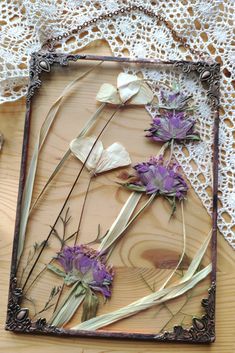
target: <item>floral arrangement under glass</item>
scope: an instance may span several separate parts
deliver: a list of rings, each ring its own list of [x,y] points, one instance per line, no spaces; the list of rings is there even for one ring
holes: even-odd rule
[[[45,305],[35,316],[53,308],[53,312],[49,320],[50,324],[61,327],[67,325],[77,311],[82,307],[81,323],[76,324],[72,329],[95,330],[103,327],[156,305],[161,304],[186,293],[206,277],[211,272],[211,265],[198,269],[209,244],[211,234],[208,235],[181,278],[172,282],[185,257],[186,241],[186,232],[184,212],[184,203],[187,199],[188,185],[180,169],[180,165],[174,160],[174,144],[185,144],[200,141],[200,136],[196,129],[197,121],[193,115],[194,109],[193,97],[184,95],[174,82],[171,91],[165,83],[159,82],[158,112],[152,119],[150,126],[145,129],[147,139],[143,138],[143,142],[156,144],[156,154],[141,162],[134,165],[132,169],[121,171],[118,183],[113,183],[131,192],[113,223],[105,234],[94,242],[89,244],[78,244],[78,237],[91,184],[102,174],[118,168],[126,168],[132,164],[131,157],[125,147],[120,142],[114,142],[105,149],[100,138],[120,108],[136,105],[141,106],[152,103],[155,98],[148,81],[138,76],[125,73],[119,73],[116,87],[106,82],[100,88],[96,98],[101,104],[97,110],[76,137],[70,142],[68,150],[64,155],[40,192],[36,200],[32,204],[32,193],[37,165],[38,155],[61,103],[61,99],[57,100],[45,119],[36,144],[30,166],[27,180],[21,219],[20,236],[18,259],[21,258],[29,216],[54,178],[64,165],[70,155],[76,158],[81,167],[59,214],[46,239],[40,244],[35,244],[33,253],[29,254],[26,266],[23,270],[22,281],[25,273],[29,273],[22,285],[26,295],[43,272],[48,271],[61,280],[61,285],[53,288]],[[137,220],[144,218],[147,208],[160,198],[165,198],[171,205],[170,218],[175,214],[177,207],[181,208],[182,222],[183,248],[176,266],[166,278],[162,286],[148,295],[122,308],[104,315],[97,315],[100,306],[112,298],[112,294],[115,289],[115,269],[111,261],[111,255],[118,241],[125,236]],[[63,219],[62,214],[72,192],[84,169],[88,170],[89,176],[77,230],[66,238],[65,230],[71,218],[68,209]],[[54,234],[60,242],[60,249],[45,267],[29,285],[27,285],[43,252],[48,245],[50,239]],[[89,132],[98,119],[102,110],[107,105],[113,107],[113,112],[97,136],[89,136]],[[56,228],[58,218],[63,222],[64,233],[61,237]],[[91,70],[76,79],[70,86],[65,89],[64,94],[68,93],[70,88]]]

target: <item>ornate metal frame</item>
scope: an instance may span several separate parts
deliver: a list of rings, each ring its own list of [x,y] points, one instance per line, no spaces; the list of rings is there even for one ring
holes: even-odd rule
[[[218,170],[218,140],[219,118],[219,97],[220,65],[216,63],[210,64],[203,62],[171,61],[161,61],[153,59],[134,59],[104,56],[82,55],[70,55],[60,54],[53,52],[40,52],[32,54],[30,69],[30,80],[28,90],[26,105],[26,114],[23,143],[21,167],[14,239],[12,259],[8,306],[6,325],[6,330],[17,332],[34,333],[85,337],[122,338],[171,342],[204,343],[212,343],[215,339],[215,302],[216,280],[217,215]],[[20,221],[21,206],[26,173],[27,153],[30,130],[31,101],[37,89],[41,86],[42,82],[40,77],[42,72],[50,72],[51,66],[57,64],[64,66],[68,65],[70,61],[78,61],[81,60],[109,61],[127,63],[162,65],[171,65],[174,67],[178,67],[186,74],[192,72],[196,72],[201,82],[207,84],[207,96],[213,108],[215,117],[214,124],[213,167],[213,207],[212,222],[213,226],[211,246],[212,256],[211,286],[208,291],[208,298],[202,300],[201,304],[204,309],[205,313],[201,318],[193,318],[191,327],[187,330],[181,326],[175,326],[171,332],[167,331],[157,334],[127,333],[121,332],[121,333],[106,331],[77,331],[61,329],[47,324],[46,319],[41,318],[36,321],[32,321],[29,316],[29,309],[21,307],[22,296],[23,294],[22,289],[17,287],[17,282],[16,275],[17,271],[16,264],[16,259]]]

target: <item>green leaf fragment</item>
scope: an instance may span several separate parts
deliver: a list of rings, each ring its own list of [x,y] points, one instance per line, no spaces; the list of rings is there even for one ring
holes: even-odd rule
[[[66,277],[66,273],[55,266],[51,264],[49,264],[48,263],[47,268],[53,272],[61,277],[65,278]]]
[[[90,291],[90,292],[87,293],[83,304],[83,309],[81,321],[83,322],[92,318],[96,316],[99,304],[99,302],[98,298],[95,294]]]

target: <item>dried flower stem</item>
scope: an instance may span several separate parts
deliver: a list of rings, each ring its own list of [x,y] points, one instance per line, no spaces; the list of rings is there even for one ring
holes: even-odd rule
[[[31,263],[32,263],[33,259],[38,251],[42,246],[44,243],[44,241],[43,241],[40,243],[35,242],[33,246],[33,251],[29,250],[28,255],[26,262],[26,265],[23,267],[19,282],[21,287],[21,283],[25,273]]]
[[[39,312],[35,313],[34,317],[35,316],[36,316],[46,311],[47,311],[54,306],[54,305],[55,304],[51,303],[54,298],[59,294],[57,293],[60,293],[61,288],[59,285],[58,287],[54,286],[52,289],[48,299],[44,306]]]
[[[167,143],[164,143],[159,151],[156,156],[164,155],[164,154],[167,149],[169,145],[169,142],[165,142]]]
[[[58,215],[51,230],[48,235],[46,239],[45,244],[41,249],[30,270],[22,289],[24,289],[30,277],[34,270],[35,266],[36,266],[47,243],[53,233],[53,230],[61,216],[62,212],[63,212],[72,193],[78,181],[81,174],[85,167],[87,161],[98,140],[108,125],[114,117],[117,112],[121,106],[120,104],[105,124],[104,126],[98,135],[84,162],[79,172],[78,173],[76,178],[66,198]]]
[[[61,289],[57,298],[53,311],[53,314],[55,312],[57,308],[62,294],[64,290],[65,284],[63,283],[61,287]]]
[[[81,226],[83,216],[84,212],[87,199],[91,183],[91,182],[93,178],[92,174],[89,179],[89,180],[85,194],[82,207],[81,212],[79,219],[76,235],[74,245],[76,245],[78,238],[79,233]]]
[[[171,162],[172,156],[173,156],[174,148],[174,139],[172,139],[170,145],[170,157],[169,155],[168,166]]]

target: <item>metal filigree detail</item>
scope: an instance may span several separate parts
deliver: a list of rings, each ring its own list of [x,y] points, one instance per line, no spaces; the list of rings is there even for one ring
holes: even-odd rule
[[[206,313],[200,318],[193,318],[192,325],[189,329],[184,328],[181,326],[175,326],[172,331],[166,331],[162,334],[154,336],[148,335],[148,339],[153,339],[159,341],[170,341],[194,343],[212,343],[215,339],[215,292],[216,286],[214,282],[213,283],[209,290],[209,295],[207,299],[203,299],[201,303]],[[22,289],[17,287],[17,281],[14,277],[11,281],[6,325],[6,329],[12,331],[31,333],[37,333],[56,334],[61,335],[69,332],[65,330],[48,324],[45,318],[40,318],[36,321],[32,321],[29,317],[29,310],[26,308],[21,308],[20,303],[22,299]],[[95,336],[112,337],[112,332],[107,334],[104,332],[94,331],[93,335]],[[143,338],[144,334],[136,334],[135,337],[139,339]],[[123,334],[119,335],[124,338]],[[92,334],[88,335],[92,337]]]
[[[193,71],[197,72],[199,75],[199,79],[202,83],[202,84],[206,83],[208,85],[207,92],[208,101],[212,106],[215,109],[219,107],[219,96],[220,74],[220,67],[219,63],[209,64],[205,62],[199,62],[195,63],[191,62],[179,61],[181,62],[176,62],[173,66],[178,67],[185,73],[189,73]]]
[[[36,332],[51,333],[60,333],[62,330],[54,326],[48,325],[45,318],[40,318],[36,321],[32,321],[29,316],[29,310],[26,308],[21,308],[20,304],[22,299],[23,295],[22,289],[17,287],[17,279],[13,278],[10,283],[9,300],[7,315],[6,326],[5,325],[6,330],[13,331],[24,332],[28,332],[28,333],[36,331]]]
[[[40,87],[42,82],[41,83],[40,75],[42,71],[50,72],[50,65],[54,62],[55,58],[54,54],[49,53],[45,54],[37,53],[33,53],[30,60],[30,65],[29,80],[30,78],[27,96],[27,104],[29,104],[31,99],[32,98],[34,94],[36,89]]]
[[[45,52],[41,51],[43,52],[34,53],[32,54],[30,62],[30,69],[29,78],[30,78],[27,97],[27,104],[29,104],[31,99],[33,96],[36,90],[37,89],[41,86],[42,82],[40,76],[42,72],[50,72],[51,68],[53,64],[57,63],[62,66],[64,66],[68,65],[69,61],[75,61],[82,56],[78,55],[78,56],[74,55],[58,54],[54,52]]]
[[[184,328],[180,325],[174,326],[173,331],[166,331],[162,334],[156,336],[156,339],[160,341],[177,341],[186,342],[184,341],[195,343],[209,343],[214,342],[215,338],[215,296],[216,286],[214,281],[209,290],[208,289],[209,294],[207,299],[202,300],[201,304],[205,311],[205,314],[200,318],[193,318],[192,322],[192,326],[188,329]]]
[[[27,103],[29,103],[31,98],[34,94],[36,89],[40,87],[42,83],[40,77],[41,72],[50,72],[51,66],[52,64],[57,63],[63,66],[68,65],[69,61],[76,61],[80,59],[84,59],[88,56],[84,55],[70,55],[58,53],[50,51],[48,52],[43,51],[36,53],[32,54],[30,65],[30,80],[27,97]],[[219,107],[219,94],[220,72],[220,65],[217,63],[210,64],[205,62],[195,62],[182,61],[170,62],[168,63],[172,63],[174,67],[178,67],[185,73],[189,73],[193,71],[197,72],[199,74],[199,78],[203,85],[205,82],[208,86],[207,93],[208,100],[215,109]],[[144,64],[144,60],[139,59],[139,62],[143,61]],[[118,59],[122,62],[122,57]]]

